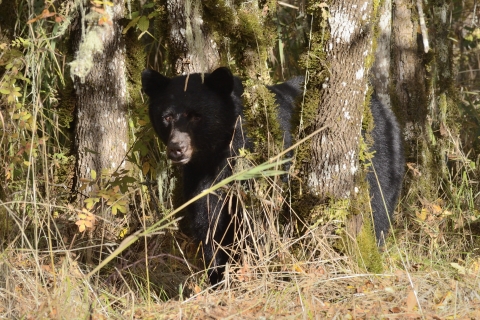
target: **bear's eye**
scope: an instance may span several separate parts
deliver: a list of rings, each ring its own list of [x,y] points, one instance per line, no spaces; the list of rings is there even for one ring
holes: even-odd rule
[[[172,115],[167,115],[163,117],[164,121],[169,122],[171,122],[173,118]]]
[[[201,118],[201,116],[202,115],[198,114],[195,113],[191,115],[191,120],[195,122],[199,121]]]
[[[197,113],[191,112],[185,112],[181,115],[186,118],[190,121],[196,122],[200,120],[201,119],[201,115]]]

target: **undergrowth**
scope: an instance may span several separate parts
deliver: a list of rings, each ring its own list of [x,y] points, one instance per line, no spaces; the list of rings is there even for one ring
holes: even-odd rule
[[[355,314],[375,318],[399,310],[422,316],[435,312],[446,317],[467,316],[479,309],[478,280],[480,261],[478,254],[480,227],[478,205],[479,158],[465,152],[460,142],[451,135],[443,137],[451,147],[448,162],[448,172],[438,188],[435,200],[424,196],[420,187],[403,191],[393,232],[382,252],[383,271],[375,274],[365,272],[362,264],[338,250],[343,238],[336,233],[339,222],[326,219],[314,225],[306,225],[292,210],[290,192],[283,184],[279,161],[269,166],[251,162],[248,156],[238,159],[244,166],[230,182],[217,187],[228,188],[228,195],[236,194],[237,212],[243,224],[234,244],[238,262],[228,265],[224,281],[214,290],[209,286],[200,248],[178,229],[175,189],[178,181],[149,125],[145,105],[132,110],[131,127],[132,146],[125,156],[136,170],[136,175],[130,177],[123,171],[107,177],[99,171],[84,183],[96,186],[83,206],[70,204],[74,158],[71,153],[71,124],[73,111],[70,101],[61,99],[68,87],[64,62],[65,45],[59,33],[70,23],[72,2],[59,3],[46,1],[40,9],[18,0],[18,15],[11,25],[11,33],[0,34],[0,318],[57,319],[73,318],[113,319],[134,318],[273,318],[277,317],[334,318]],[[91,231],[100,215],[92,208],[117,211],[115,223],[122,226],[112,237],[105,235],[101,242],[92,242]],[[128,26],[148,34],[148,23],[156,14],[136,12]],[[407,175],[413,182],[422,170],[409,162]],[[347,205],[322,211],[324,215],[344,215]],[[91,258],[92,252],[102,252],[100,261]],[[129,218],[128,228],[120,222]],[[0,8],[7,8],[4,0]]]

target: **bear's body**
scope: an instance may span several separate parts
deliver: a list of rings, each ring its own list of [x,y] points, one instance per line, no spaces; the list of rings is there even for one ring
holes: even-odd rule
[[[238,155],[239,149],[249,147],[241,123],[243,112],[242,96],[243,86],[240,79],[234,77],[227,68],[219,68],[210,74],[199,74],[167,78],[152,70],[145,70],[142,74],[142,83],[143,89],[150,99],[149,114],[154,129],[167,148],[167,156],[175,163],[183,165],[183,197],[188,200],[232,174],[230,159]],[[229,256],[225,248],[232,244],[234,236],[232,214],[236,212],[235,201],[228,201],[222,189],[187,206],[187,215],[191,225],[190,228],[196,240],[202,243],[205,261],[211,283],[215,284],[220,280]],[[267,88],[275,94],[278,107],[279,124],[284,132],[285,147],[292,145],[291,120],[294,108],[294,101],[302,92],[300,88],[303,78],[298,77],[284,83]],[[387,146],[388,151],[377,151],[378,161],[372,160],[381,180],[388,181],[386,186],[395,186],[387,202],[388,212],[392,214],[401,185],[401,174],[389,175],[390,171],[400,172],[398,167],[404,163],[397,156],[391,163],[389,154],[390,150]],[[399,133],[394,130],[391,137],[382,138],[390,127],[398,129],[393,113],[384,112],[381,105],[373,102],[375,108],[372,111],[375,123],[381,124],[380,130],[374,129],[373,136],[380,141],[374,148],[383,149],[385,143],[401,143]],[[387,232],[389,224],[382,198],[378,195],[379,189],[372,188],[372,206],[379,215],[375,220],[376,230]],[[368,180],[372,184],[371,173]],[[399,178],[398,183],[392,181]]]
[[[384,238],[388,233],[391,223],[393,223],[393,214],[400,192],[403,179],[405,164],[401,131],[395,116],[393,112],[379,101],[377,96],[373,94],[370,101],[370,107],[374,121],[374,128],[371,133],[373,140],[372,150],[375,151],[372,161],[372,167],[367,174],[367,179],[369,183],[374,226],[377,242],[381,246],[384,242]]]
[[[204,74],[203,82],[201,74],[192,74],[187,77],[183,76],[167,78],[152,70],[145,70],[142,74],[143,89],[150,99],[149,115],[154,129],[167,148],[167,155],[173,162],[183,165],[183,196],[187,201],[232,174],[230,159],[238,155],[239,149],[246,147],[247,143],[241,124],[243,108],[242,100],[243,86],[240,79],[234,77],[227,68],[220,68],[209,74]],[[205,262],[209,269],[208,274],[212,285],[220,280],[229,255],[224,249],[233,242],[234,233],[231,215],[236,211],[235,201],[225,202],[226,198],[223,190],[217,190],[214,194],[210,194],[187,207],[187,214],[191,224],[190,229],[197,241],[202,243]],[[285,143],[291,144],[290,121],[294,106],[294,98],[302,92],[299,87],[302,80],[297,78],[289,82],[270,87],[272,91],[277,93],[276,99],[279,106],[280,124],[285,132]]]

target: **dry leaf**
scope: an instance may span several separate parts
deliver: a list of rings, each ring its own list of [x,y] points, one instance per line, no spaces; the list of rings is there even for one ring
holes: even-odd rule
[[[195,294],[199,294],[202,290],[201,289],[198,285],[195,284],[194,290]]]
[[[250,280],[250,271],[249,273],[250,268],[248,264],[246,262],[238,272],[237,271],[238,276],[238,280],[242,282],[246,282]]]
[[[394,307],[390,309],[390,312],[395,313],[401,313],[402,311],[402,309],[401,308],[397,306],[398,307]]]
[[[457,270],[457,271],[460,275],[464,275],[466,274],[466,270],[465,267],[462,266],[457,263],[450,263],[451,266]]]
[[[416,164],[414,163],[407,163],[407,167],[413,172],[414,176],[420,177],[422,175],[420,171],[416,168],[415,169]]]
[[[448,291],[441,299],[439,303],[434,306],[438,309],[443,309],[447,308],[449,303],[451,302],[454,297],[454,295],[452,291]]]
[[[408,312],[415,310],[413,309],[417,307],[417,299],[414,291],[412,290],[409,291],[406,301],[406,307]]]

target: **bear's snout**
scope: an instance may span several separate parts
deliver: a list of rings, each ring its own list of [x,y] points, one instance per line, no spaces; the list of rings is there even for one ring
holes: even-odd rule
[[[185,132],[173,131],[171,136],[168,142],[167,149],[167,154],[168,158],[172,160],[175,163],[181,164],[185,164],[189,162],[192,156],[193,149],[191,145],[191,139],[188,133]]]

